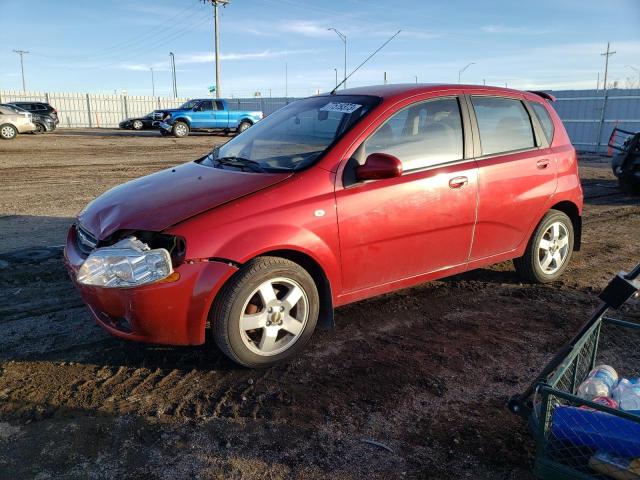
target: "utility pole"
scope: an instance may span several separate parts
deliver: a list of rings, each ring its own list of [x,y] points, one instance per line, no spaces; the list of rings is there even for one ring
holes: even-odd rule
[[[383,79],[384,85],[387,85],[387,73],[385,70]]]
[[[418,76],[416,75],[414,75],[415,79],[415,82],[417,85],[418,81]]]
[[[285,100],[288,99],[288,66],[286,62],[285,63]]]
[[[221,94],[220,71],[219,46],[219,19],[218,8],[221,4],[224,8],[229,2],[229,0],[202,0],[203,2],[212,4],[214,8],[215,52],[215,90],[216,98],[220,98]]]
[[[172,80],[173,92],[174,98],[177,98],[177,88],[176,77],[175,60],[175,56],[173,52],[169,52],[170,59],[171,63],[172,73]]]
[[[470,62],[463,68],[459,70],[458,75],[458,84],[462,83],[461,82],[461,76],[464,71],[472,65],[476,64],[474,63],[476,62]]]
[[[600,72],[597,73],[597,77],[596,94],[599,90],[600,80]]]
[[[154,76],[154,72],[153,67],[150,67],[151,74],[152,86],[152,96],[155,97],[155,87]]]
[[[14,49],[13,52],[17,53],[20,57],[21,70],[22,76],[22,80],[23,92],[26,91],[25,84],[25,79],[23,61],[23,55],[31,52],[23,50],[18,50]]]
[[[615,51],[610,51],[610,43],[608,42],[606,51],[600,55],[605,56],[605,69],[604,73],[603,96],[603,100],[602,111],[598,131],[598,135],[596,145],[596,151],[599,152],[601,144],[601,137],[605,118],[607,101],[607,85],[608,67],[609,57],[616,53]]]
[[[334,68],[335,74],[335,83],[334,87],[338,85],[338,72],[337,68]]]
[[[347,70],[347,39],[346,35],[342,33],[335,28],[331,27],[326,30],[334,31],[342,41],[344,45],[344,78],[343,89],[346,89],[347,85],[346,86]]]

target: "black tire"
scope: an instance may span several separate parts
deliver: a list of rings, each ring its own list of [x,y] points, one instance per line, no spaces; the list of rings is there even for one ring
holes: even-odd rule
[[[161,128],[159,130],[160,135],[163,136],[170,136],[171,134],[171,133]]]
[[[144,127],[144,125],[142,121],[140,120],[134,120],[131,125],[133,130],[142,130]]]
[[[559,278],[567,267],[572,255],[574,244],[574,234],[573,225],[569,217],[563,212],[556,210],[549,210],[542,219],[534,231],[526,247],[525,254],[521,257],[513,260],[514,266],[517,272],[523,279],[537,283],[547,283],[552,282]],[[540,259],[541,242],[544,238],[551,226],[559,222],[564,228],[566,232],[567,238],[566,252],[559,267],[551,273],[546,273],[541,264],[544,259]]]
[[[210,316],[214,340],[221,351],[234,362],[247,367],[257,368],[268,367],[296,355],[302,350],[315,330],[318,318],[320,301],[318,291],[313,279],[307,271],[297,264],[284,258],[264,256],[255,258],[242,267],[227,283],[220,291],[213,305]],[[259,286],[272,279],[292,279],[304,292],[308,305],[306,323],[296,338],[284,351],[269,355],[262,355],[254,352],[245,344],[246,332],[241,333],[240,321],[244,314],[243,310],[251,300],[251,295]],[[278,295],[284,296],[287,292],[279,292]],[[266,330],[262,330],[262,335],[266,334]]]
[[[253,125],[252,124],[252,123],[248,121],[244,120],[246,121],[242,121],[238,126],[236,130],[236,134],[239,134],[243,132]]]
[[[185,137],[189,135],[189,126],[187,123],[180,121],[176,121],[173,126],[172,131],[173,136],[178,137],[176,138],[181,138]]]
[[[44,125],[44,124],[36,122],[35,124],[36,128],[32,133],[37,134],[42,134],[47,132],[46,128]]]
[[[15,138],[18,134],[17,130],[13,125],[9,124],[4,124],[0,125],[0,137],[4,140],[11,140]]]

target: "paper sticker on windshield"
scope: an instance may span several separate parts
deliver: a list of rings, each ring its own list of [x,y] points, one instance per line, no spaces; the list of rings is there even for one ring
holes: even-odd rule
[[[320,108],[321,111],[329,111],[350,114],[354,112],[363,105],[353,103],[331,102]]]

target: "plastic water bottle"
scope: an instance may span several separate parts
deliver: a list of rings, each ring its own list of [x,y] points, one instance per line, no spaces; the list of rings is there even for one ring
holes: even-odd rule
[[[578,397],[587,400],[592,400],[597,397],[609,397],[611,393],[618,383],[618,375],[613,367],[606,365],[599,365],[592,370],[584,381],[579,385],[577,393]]]
[[[619,405],[622,410],[631,410],[636,411],[640,410],[640,383],[637,379],[631,380],[623,378],[613,391],[612,395],[614,399]]]

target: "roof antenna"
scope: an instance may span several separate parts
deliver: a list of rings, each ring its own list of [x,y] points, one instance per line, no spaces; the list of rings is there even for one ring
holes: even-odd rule
[[[370,55],[356,68],[337,85],[335,87],[329,94],[335,94],[336,90],[344,83],[360,68],[377,53],[383,48],[401,32],[399,29],[396,33],[387,40],[376,50]]]

